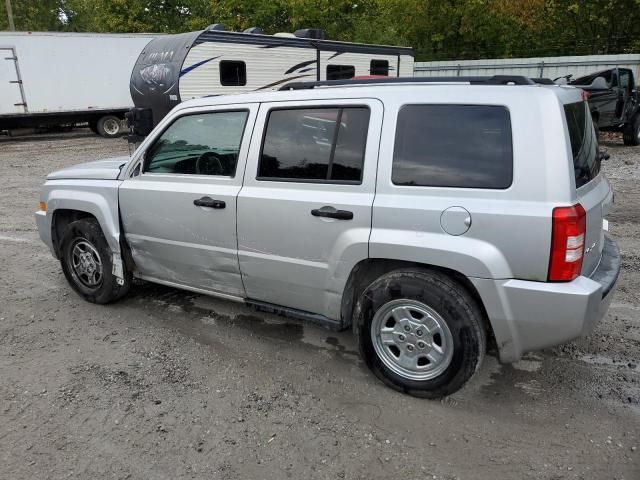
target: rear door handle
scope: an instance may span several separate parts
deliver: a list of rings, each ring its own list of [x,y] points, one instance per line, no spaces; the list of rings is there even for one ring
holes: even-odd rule
[[[333,207],[329,206],[325,206],[319,209],[314,209],[310,212],[313,216],[320,217],[333,218],[341,220],[353,220],[353,212],[345,210],[338,210]]]
[[[207,207],[217,209],[223,209],[226,207],[226,203],[224,201],[212,199],[211,197],[205,196],[201,198],[194,200],[193,203],[194,205],[202,207]]]

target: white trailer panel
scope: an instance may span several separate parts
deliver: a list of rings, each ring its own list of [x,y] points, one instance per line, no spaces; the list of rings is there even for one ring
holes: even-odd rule
[[[154,35],[74,33],[52,33],[0,32],[0,115],[21,113],[26,114],[119,109],[131,108],[133,104],[129,90],[129,83],[133,67],[141,51]],[[7,83],[21,79],[24,98],[20,95],[19,84]],[[20,78],[17,78],[15,64],[19,68]],[[15,103],[26,103],[23,109]],[[15,56],[16,61],[5,59]],[[6,53],[13,51],[14,55]]]

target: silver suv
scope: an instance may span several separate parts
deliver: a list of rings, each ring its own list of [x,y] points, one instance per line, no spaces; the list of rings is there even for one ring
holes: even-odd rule
[[[346,85],[298,85],[294,90],[203,98],[179,104],[156,128],[132,156],[88,163],[51,173],[43,187],[36,219],[40,235],[60,263],[71,286],[89,302],[109,303],[127,293],[133,277],[250,304],[257,308],[300,318],[337,329],[353,328],[365,363],[388,386],[410,394],[432,398],[450,394],[465,384],[479,367],[488,346],[496,349],[502,362],[515,362],[527,351],[546,348],[588,333],[608,309],[621,261],[604,219],[612,205],[613,193],[600,168],[602,158],[582,90],[570,87],[532,85],[529,80],[497,86],[491,78],[421,83],[417,80],[354,83]]]

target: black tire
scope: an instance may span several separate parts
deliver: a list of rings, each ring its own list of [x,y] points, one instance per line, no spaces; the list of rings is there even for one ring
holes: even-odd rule
[[[354,326],[357,342],[364,361],[376,376],[391,388],[418,397],[434,399],[449,395],[457,391],[470,379],[480,366],[484,357],[486,346],[486,338],[483,315],[479,306],[466,289],[446,275],[435,271],[419,269],[408,269],[390,272],[377,279],[364,290],[358,301],[354,310]],[[405,377],[390,369],[376,351],[372,338],[372,323],[377,312],[388,308],[389,302],[405,299],[423,304],[435,311],[446,324],[452,337],[453,351],[450,361],[444,370],[434,378],[423,380],[416,380]]]
[[[97,123],[96,126],[98,134],[106,138],[113,138],[117,137],[121,135],[123,130],[121,124],[121,120],[117,117],[113,115],[107,115],[100,118]]]
[[[640,145],[640,114],[637,114],[630,122],[626,124],[623,130],[623,141],[625,145],[630,146],[636,146]]]
[[[75,291],[86,300],[93,303],[102,304],[110,303],[124,296],[129,290],[132,280],[131,272],[124,270],[124,283],[120,286],[112,272],[113,265],[112,261],[111,250],[96,219],[92,218],[83,218],[69,224],[61,239],[61,263],[66,279]],[[87,285],[87,275],[78,273],[79,269],[74,268],[74,250],[77,245],[81,245],[85,252],[90,253],[94,260],[97,253],[101,267],[100,281],[94,286]]]
[[[596,138],[597,141],[600,142],[600,131],[597,117],[592,117],[592,122],[594,127]]]

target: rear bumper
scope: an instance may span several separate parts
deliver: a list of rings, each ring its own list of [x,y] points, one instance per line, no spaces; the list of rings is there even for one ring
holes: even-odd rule
[[[620,256],[618,248],[611,237],[605,232],[605,243],[600,264],[590,277],[581,276],[571,282],[563,283],[554,283],[511,280],[470,279],[477,289],[482,299],[494,331],[501,361],[506,362],[518,361],[525,352],[551,347],[590,333],[598,321],[603,318],[611,302],[620,269]]]

